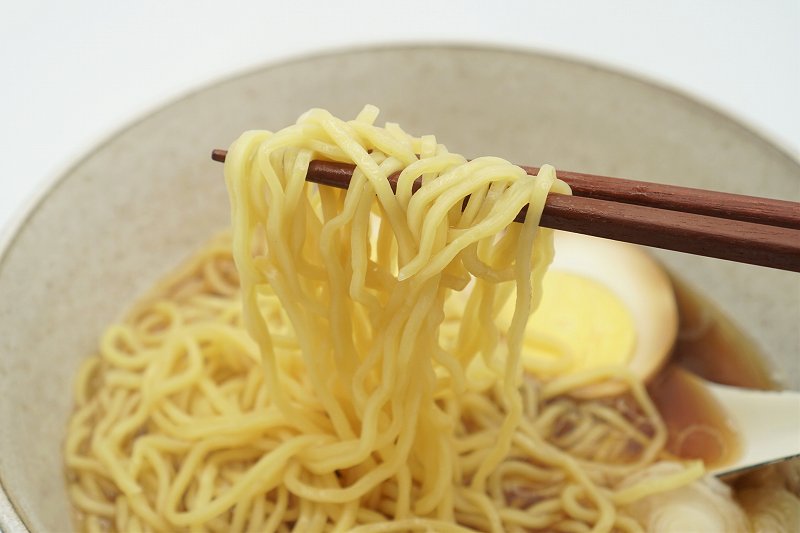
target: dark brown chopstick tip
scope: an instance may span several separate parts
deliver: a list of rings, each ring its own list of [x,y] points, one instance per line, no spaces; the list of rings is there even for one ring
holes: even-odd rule
[[[213,149],[211,155],[212,160],[219,162],[225,162],[227,154],[227,150],[221,149]]]

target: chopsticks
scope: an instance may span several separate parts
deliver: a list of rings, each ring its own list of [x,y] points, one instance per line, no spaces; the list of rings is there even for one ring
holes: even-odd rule
[[[540,224],[546,227],[686,253],[791,271],[800,272],[800,203],[638,181],[626,179],[563,171],[556,174],[571,186],[574,196],[555,194],[548,195]],[[354,169],[352,165],[322,161],[311,161],[306,180],[316,183],[346,189]],[[212,160],[224,162],[227,150],[212,150]],[[528,174],[535,175],[539,168],[522,166]],[[524,220],[526,208],[515,217],[516,222]],[[388,177],[394,190],[397,174]],[[421,184],[415,182],[413,190],[417,190]]]

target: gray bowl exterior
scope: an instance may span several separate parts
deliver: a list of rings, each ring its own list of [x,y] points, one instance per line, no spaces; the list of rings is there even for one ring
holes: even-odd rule
[[[80,361],[93,352],[104,326],[119,317],[137,296],[228,222],[228,203],[219,165],[208,158],[212,147],[227,147],[244,129],[282,128],[309,107],[324,107],[343,117],[353,117],[366,102],[382,108],[382,119],[399,122],[408,132],[434,134],[451,149],[472,157],[489,153],[527,164],[551,163],[560,168],[796,200],[800,197],[800,165],[787,154],[730,118],[679,94],[621,74],[577,62],[528,52],[450,46],[424,46],[359,50],[297,60],[272,66],[205,88],[163,108],[114,135],[61,176],[27,213],[0,259],[0,530],[62,531],[71,528],[71,513],[65,490],[61,450],[72,401],[72,381]],[[786,385],[800,389],[799,367],[800,277],[794,274],[657,250],[660,259],[724,308],[765,350]]]

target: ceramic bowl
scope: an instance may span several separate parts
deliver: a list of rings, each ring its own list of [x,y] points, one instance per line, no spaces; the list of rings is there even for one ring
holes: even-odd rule
[[[0,250],[0,528],[8,533],[24,531],[62,531],[70,527],[71,514],[65,488],[61,449],[72,400],[72,381],[80,361],[93,352],[103,327],[122,314],[134,298],[228,222],[228,203],[219,165],[208,158],[212,147],[225,147],[245,129],[283,128],[309,107],[324,107],[341,116],[353,117],[366,102],[381,107],[383,120],[397,121],[414,134],[433,133],[451,149],[472,156],[490,154],[529,164],[552,163],[558,168],[797,200],[800,187],[800,164],[786,153],[735,120],[678,93],[626,75],[576,61],[523,51],[451,46],[408,46],[339,52],[272,65],[196,91],[121,129],[61,175],[36,199]],[[788,387],[799,387],[798,346],[800,275],[675,253],[656,252],[661,260],[725,309],[765,350]]]

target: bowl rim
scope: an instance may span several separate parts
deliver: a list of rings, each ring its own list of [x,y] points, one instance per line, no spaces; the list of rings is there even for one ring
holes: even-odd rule
[[[549,48],[530,47],[493,42],[420,40],[413,42],[392,41],[329,47],[286,55],[230,72],[226,72],[194,82],[184,90],[165,98],[134,112],[134,117],[89,138],[76,149],[71,156],[47,173],[12,212],[6,224],[0,228],[0,276],[8,255],[22,230],[67,177],[71,174],[93,154],[109,145],[129,130],[167,108],[209,89],[244,78],[262,71],[311,60],[346,55],[377,53],[385,51],[419,50],[423,49],[486,52],[538,57],[609,74],[675,97],[683,103],[701,108],[720,119],[725,120],[748,133],[795,164],[800,171],[800,153],[792,149],[786,141],[747,120],[734,110],[658,78],[618,65]],[[7,490],[0,470],[0,531],[15,532],[31,532],[27,521]]]
[[[620,66],[561,51],[542,48],[506,45],[494,42],[454,41],[431,41],[421,40],[415,43],[389,42],[365,45],[348,45],[292,54],[246,67],[230,73],[223,73],[192,84],[184,90],[145,107],[120,125],[109,128],[86,140],[68,157],[45,175],[34,188],[12,212],[6,224],[0,228],[0,271],[5,261],[8,250],[12,247],[19,232],[61,182],[95,152],[105,147],[130,129],[169,107],[211,88],[247,77],[261,71],[310,60],[350,54],[361,54],[409,49],[430,49],[504,53],[526,56],[530,55],[566,63],[616,76],[669,94],[688,104],[700,107],[746,131],[800,167],[800,152],[791,148],[785,140],[750,122],[733,109],[653,76]]]

